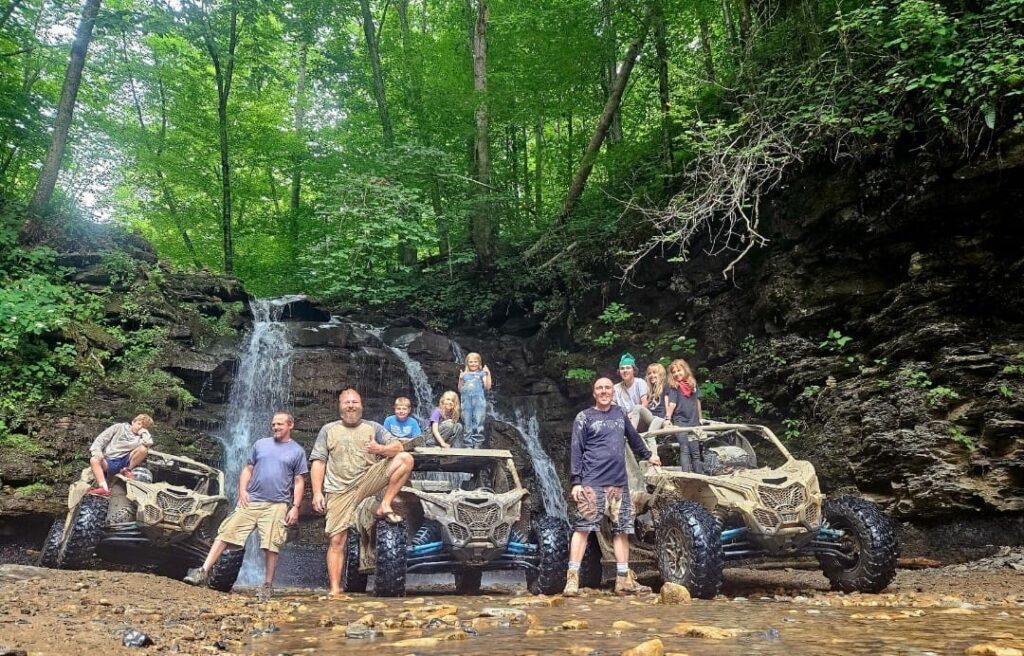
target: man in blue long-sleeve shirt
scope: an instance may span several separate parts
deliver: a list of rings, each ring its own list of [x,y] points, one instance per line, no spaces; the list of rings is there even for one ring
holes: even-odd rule
[[[579,587],[579,569],[586,549],[589,533],[598,530],[605,515],[611,520],[617,571],[615,591],[619,594],[634,594],[651,591],[638,583],[628,566],[629,554],[629,535],[634,533],[634,520],[627,479],[624,445],[626,440],[638,458],[657,466],[661,464],[660,458],[652,454],[624,412],[612,403],[614,388],[611,379],[601,377],[593,385],[594,407],[585,409],[577,415],[572,429],[570,482],[572,486],[571,495],[577,506],[579,517],[575,523],[570,549],[569,568],[564,596],[577,596]]]

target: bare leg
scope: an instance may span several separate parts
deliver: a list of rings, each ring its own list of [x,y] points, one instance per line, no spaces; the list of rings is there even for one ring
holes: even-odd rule
[[[141,462],[145,460],[149,452],[148,447],[140,446],[132,450],[128,466],[128,470],[133,469],[141,464]]]
[[[348,531],[344,530],[331,536],[327,553],[327,566],[330,590],[328,594],[337,595],[341,594],[341,573],[343,569],[346,551]]]
[[[97,486],[102,487],[106,486],[106,472],[107,466],[106,459],[101,455],[99,456],[94,456],[90,458],[90,466],[96,482]]]
[[[402,487],[408,479],[411,473],[413,465],[413,458],[408,453],[402,452],[393,457],[387,470],[389,478],[388,485],[384,493],[378,512],[379,515],[383,515],[392,511],[391,503]]]
[[[629,563],[629,535],[624,533],[620,533],[613,536],[613,548],[617,563]]]
[[[272,584],[278,561],[279,553],[268,550],[264,550],[265,558],[265,582],[268,584]]]
[[[585,531],[575,531],[572,536],[570,546],[570,551],[569,560],[573,562],[581,562],[585,554],[589,536],[589,532]]]
[[[202,569],[209,572],[214,565],[229,545],[228,543],[220,539],[216,539],[210,550],[207,557],[202,566]]]

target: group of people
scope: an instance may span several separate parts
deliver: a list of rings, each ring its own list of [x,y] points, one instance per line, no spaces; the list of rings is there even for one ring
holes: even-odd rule
[[[359,503],[384,491],[375,514],[384,522],[402,522],[391,503],[410,476],[414,462],[410,452],[423,432],[411,414],[410,400],[401,396],[395,403],[395,413],[380,424],[363,418],[362,397],[350,387],[339,394],[339,419],[321,427],[307,462],[306,452],[291,436],[296,421],[289,412],[278,412],[271,418],[270,436],[254,442],[240,476],[236,509],[221,523],[216,538],[202,566],[190,570],[185,580],[194,585],[206,584],[217,561],[228,548],[243,548],[251,532],[257,531],[266,562],[264,582],[256,592],[261,601],[271,598],[279,551],[287,539],[287,527],[297,525],[308,473],[311,481],[313,511],[326,515],[325,531],[329,539],[326,560],[330,597],[342,595],[341,582],[349,531]],[[633,533],[634,520],[626,473],[624,444],[628,444],[638,458],[660,467],[661,461],[647,446],[637,430],[655,430],[668,425],[698,425],[700,420],[699,391],[689,365],[683,359],[672,362],[668,371],[658,363],[648,366],[646,380],[639,378],[634,358],[627,352],[619,362],[620,383],[603,376],[593,383],[594,405],[577,414],[572,426],[570,492],[578,513],[571,542],[565,596],[578,594],[579,572],[589,533],[598,530],[606,516],[611,523],[616,564],[616,593],[635,594],[650,590],[638,583],[629,567],[629,535]],[[108,473],[132,477],[132,469],[143,461],[153,443],[149,430],[154,421],[147,415],[138,415],[132,422],[111,426],[92,442],[90,463],[96,482],[92,494],[109,495]],[[470,354],[458,383],[466,419],[466,446],[480,445],[486,408],[484,392],[492,387],[491,374],[477,353]],[[430,418],[430,431],[439,446],[448,447],[460,439],[460,395],[445,391]]]

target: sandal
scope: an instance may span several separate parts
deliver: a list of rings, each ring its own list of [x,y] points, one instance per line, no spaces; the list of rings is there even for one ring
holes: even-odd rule
[[[386,521],[391,524],[400,524],[403,520],[402,516],[397,513],[393,511],[390,511],[385,513],[376,514],[377,519],[381,520]]]

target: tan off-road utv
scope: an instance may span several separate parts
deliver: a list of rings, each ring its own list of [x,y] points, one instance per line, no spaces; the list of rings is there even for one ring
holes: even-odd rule
[[[666,467],[640,466],[627,448],[626,452],[631,494],[637,517],[630,555],[634,563],[655,565],[663,580],[685,585],[695,597],[714,598],[721,584],[723,567],[729,563],[751,559],[815,556],[834,589],[843,591],[880,592],[893,580],[899,550],[894,523],[872,503],[850,495],[826,500],[819,487],[813,464],[795,459],[769,428],[760,425],[705,422],[702,426],[689,428],[672,427],[643,434],[650,449],[659,454]],[[591,538],[581,570],[580,586],[597,588],[602,580],[603,562],[615,562],[607,526]],[[680,432],[699,442],[704,475],[680,471],[677,440]]]
[[[86,468],[79,479],[69,487],[67,516],[54,522],[41,551],[40,564],[47,567],[73,569],[87,568],[96,556],[108,562],[155,567],[159,572],[175,578],[182,578],[190,567],[201,565],[215,537],[219,523],[228,512],[228,501],[224,493],[224,477],[221,471],[185,457],[150,451],[144,465],[133,469],[135,479],[129,479],[119,474],[109,477],[110,498],[87,494],[94,482],[91,470]],[[224,591],[231,589],[241,567],[244,550],[226,551],[211,572],[210,587]]]
[[[414,467],[412,478],[397,496],[393,507],[404,519],[399,525],[376,519],[377,500],[368,498],[359,508],[355,527],[349,530],[343,584],[346,591],[365,592],[370,574],[374,574],[374,591],[377,596],[404,596],[407,573],[454,573],[457,590],[465,595],[479,592],[483,571],[523,569],[532,593],[555,594],[564,589],[568,559],[568,523],[563,519],[541,514],[531,519],[527,491],[521,484],[511,453],[507,450],[418,447],[413,451]]]

